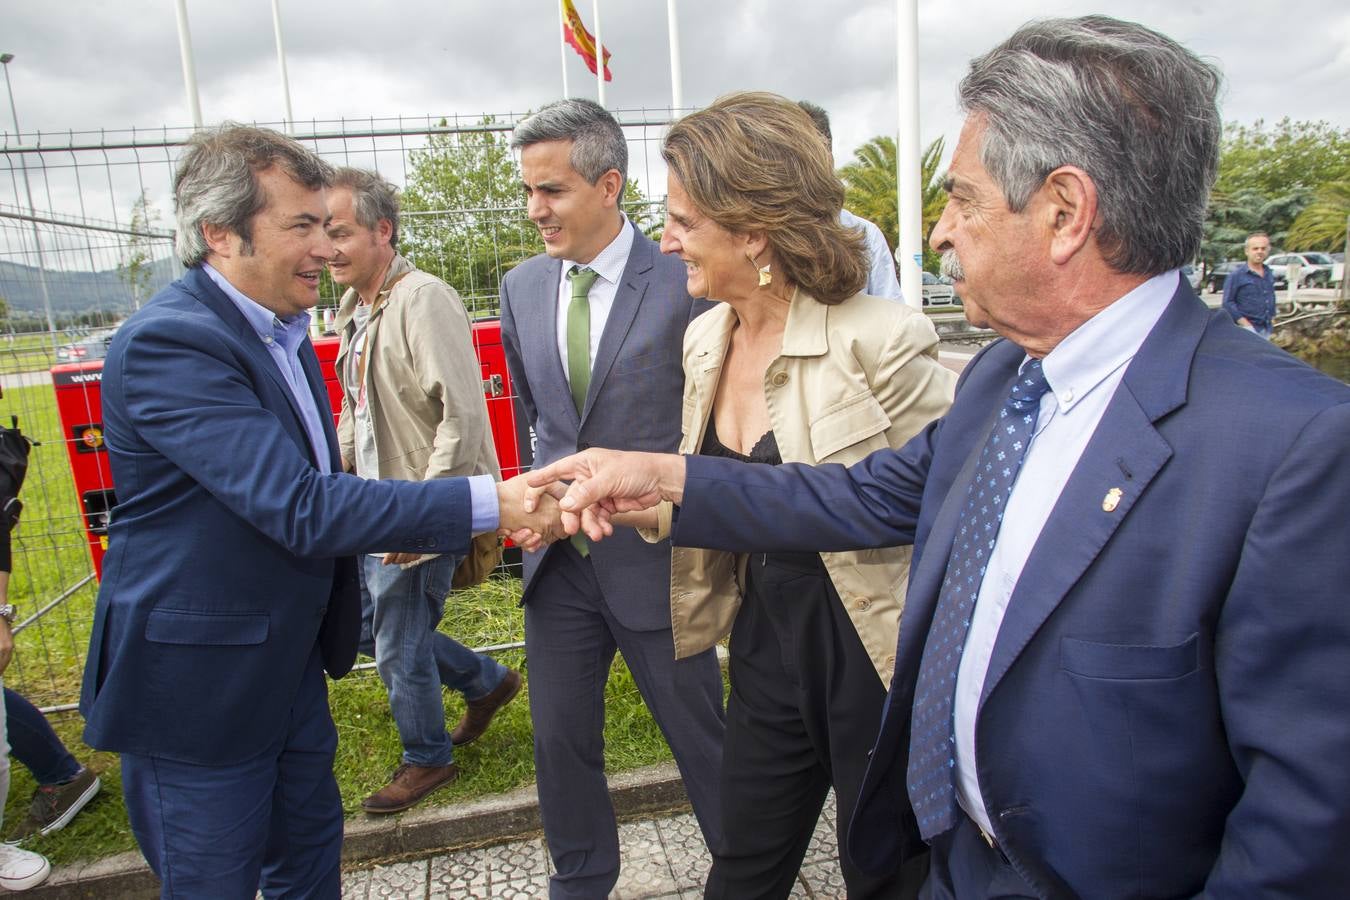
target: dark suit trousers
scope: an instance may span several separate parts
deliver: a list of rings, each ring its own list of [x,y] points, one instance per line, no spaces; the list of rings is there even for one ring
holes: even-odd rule
[[[1002,853],[988,845],[972,819],[962,813],[956,827],[945,834],[936,836],[933,842],[929,877],[919,895],[922,900],[1028,900],[1039,896],[1006,860]]]
[[[590,560],[582,558],[567,541],[554,545],[535,576],[525,614],[526,644],[540,811],[548,846],[556,871],[550,882],[551,898],[604,898],[615,885],[619,870],[617,827],[604,773],[605,686],[616,649],[621,652],[645,702],[670,745],[706,840],[715,847],[720,839],[717,812],[717,777],[720,769],[723,720],[721,675],[713,651],[675,661],[671,629],[643,632],[626,629],[614,618],[599,587]]]
[[[886,692],[818,554],[753,554],[747,566],[746,596],[736,618],[730,641],[730,694],[721,783],[724,836],[723,854],[716,854],[705,897],[738,900],[789,897],[830,787],[835,787],[838,812],[836,827],[841,850],[868,761],[867,752],[879,726]],[[902,896],[899,879],[864,876],[845,856],[840,860],[850,899]]]
[[[316,646],[300,684],[286,734],[258,758],[227,766],[202,766],[157,757],[126,754],[121,756],[126,807],[135,837],[151,867],[161,880],[163,898],[202,898],[206,900],[252,900],[261,886],[263,896],[333,900],[340,896],[340,854],[343,830],[342,806],[333,772],[337,735],[328,707],[323,671]]]

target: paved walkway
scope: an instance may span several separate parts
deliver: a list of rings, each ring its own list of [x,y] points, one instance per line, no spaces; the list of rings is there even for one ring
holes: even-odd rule
[[[343,900],[374,900],[378,898],[441,900],[547,898],[549,875],[553,870],[541,836],[489,846],[455,851],[426,858],[345,871],[343,882]],[[674,900],[700,897],[711,860],[692,812],[623,822],[619,827],[622,870],[611,900]],[[834,832],[835,804],[831,793],[790,897],[814,900],[842,898],[846,895],[836,853]]]

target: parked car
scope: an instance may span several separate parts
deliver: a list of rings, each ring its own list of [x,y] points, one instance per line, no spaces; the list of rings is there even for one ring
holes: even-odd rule
[[[95,334],[81,340],[62,345],[57,348],[56,357],[59,362],[83,362],[105,358],[114,333],[109,331]]]
[[[1209,293],[1218,293],[1223,290],[1228,275],[1240,267],[1246,265],[1246,261],[1229,261],[1220,263],[1213,267],[1205,277],[1204,282],[1206,289]],[[1287,289],[1286,273],[1271,266],[1274,277],[1274,289],[1278,291]]]
[[[924,270],[922,274],[922,306],[953,305],[954,289],[948,284],[943,284],[938,277]]]
[[[1277,278],[1284,277],[1287,282],[1287,267],[1295,258],[1301,262],[1301,269],[1299,280],[1299,287],[1327,287],[1332,282],[1334,261],[1329,254],[1317,252],[1302,252],[1298,253],[1284,253],[1273,255],[1266,260],[1266,264],[1275,271]]]
[[[1190,285],[1192,289],[1198,292],[1200,290],[1201,276],[1199,269],[1192,265],[1187,265],[1181,266],[1181,271],[1182,275]]]

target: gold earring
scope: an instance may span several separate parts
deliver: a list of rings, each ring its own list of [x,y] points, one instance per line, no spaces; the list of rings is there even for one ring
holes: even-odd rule
[[[758,270],[758,286],[763,287],[770,285],[772,281],[772,274],[770,270],[770,265],[758,266],[753,257],[747,252],[746,255],[747,260]]]

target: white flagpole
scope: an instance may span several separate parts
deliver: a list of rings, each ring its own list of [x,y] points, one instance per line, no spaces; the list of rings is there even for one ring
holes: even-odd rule
[[[677,114],[683,107],[681,62],[676,5],[676,0],[667,0],[668,27],[672,88],[672,112]]]
[[[921,238],[922,224],[919,145],[918,36],[917,0],[897,0],[897,87],[898,109],[897,172],[898,231],[896,256],[899,267],[901,292],[906,303],[917,310],[922,308],[921,279]]]
[[[593,0],[593,18],[594,16],[597,71],[598,102],[602,107],[606,105],[605,95],[605,81],[604,76],[605,68],[603,46],[601,32],[600,7],[600,0]]]
[[[279,0],[272,0],[272,11],[279,68],[285,113],[285,121],[284,130],[290,131],[293,117],[282,31],[279,7]]]
[[[562,0],[558,1],[559,31],[557,37],[559,41],[562,78],[562,97],[567,98],[569,94],[567,71],[567,44],[563,36],[566,25],[563,12]]]
[[[202,117],[197,85],[185,0],[176,0],[176,11],[181,61],[189,110],[195,127],[202,128]]]

